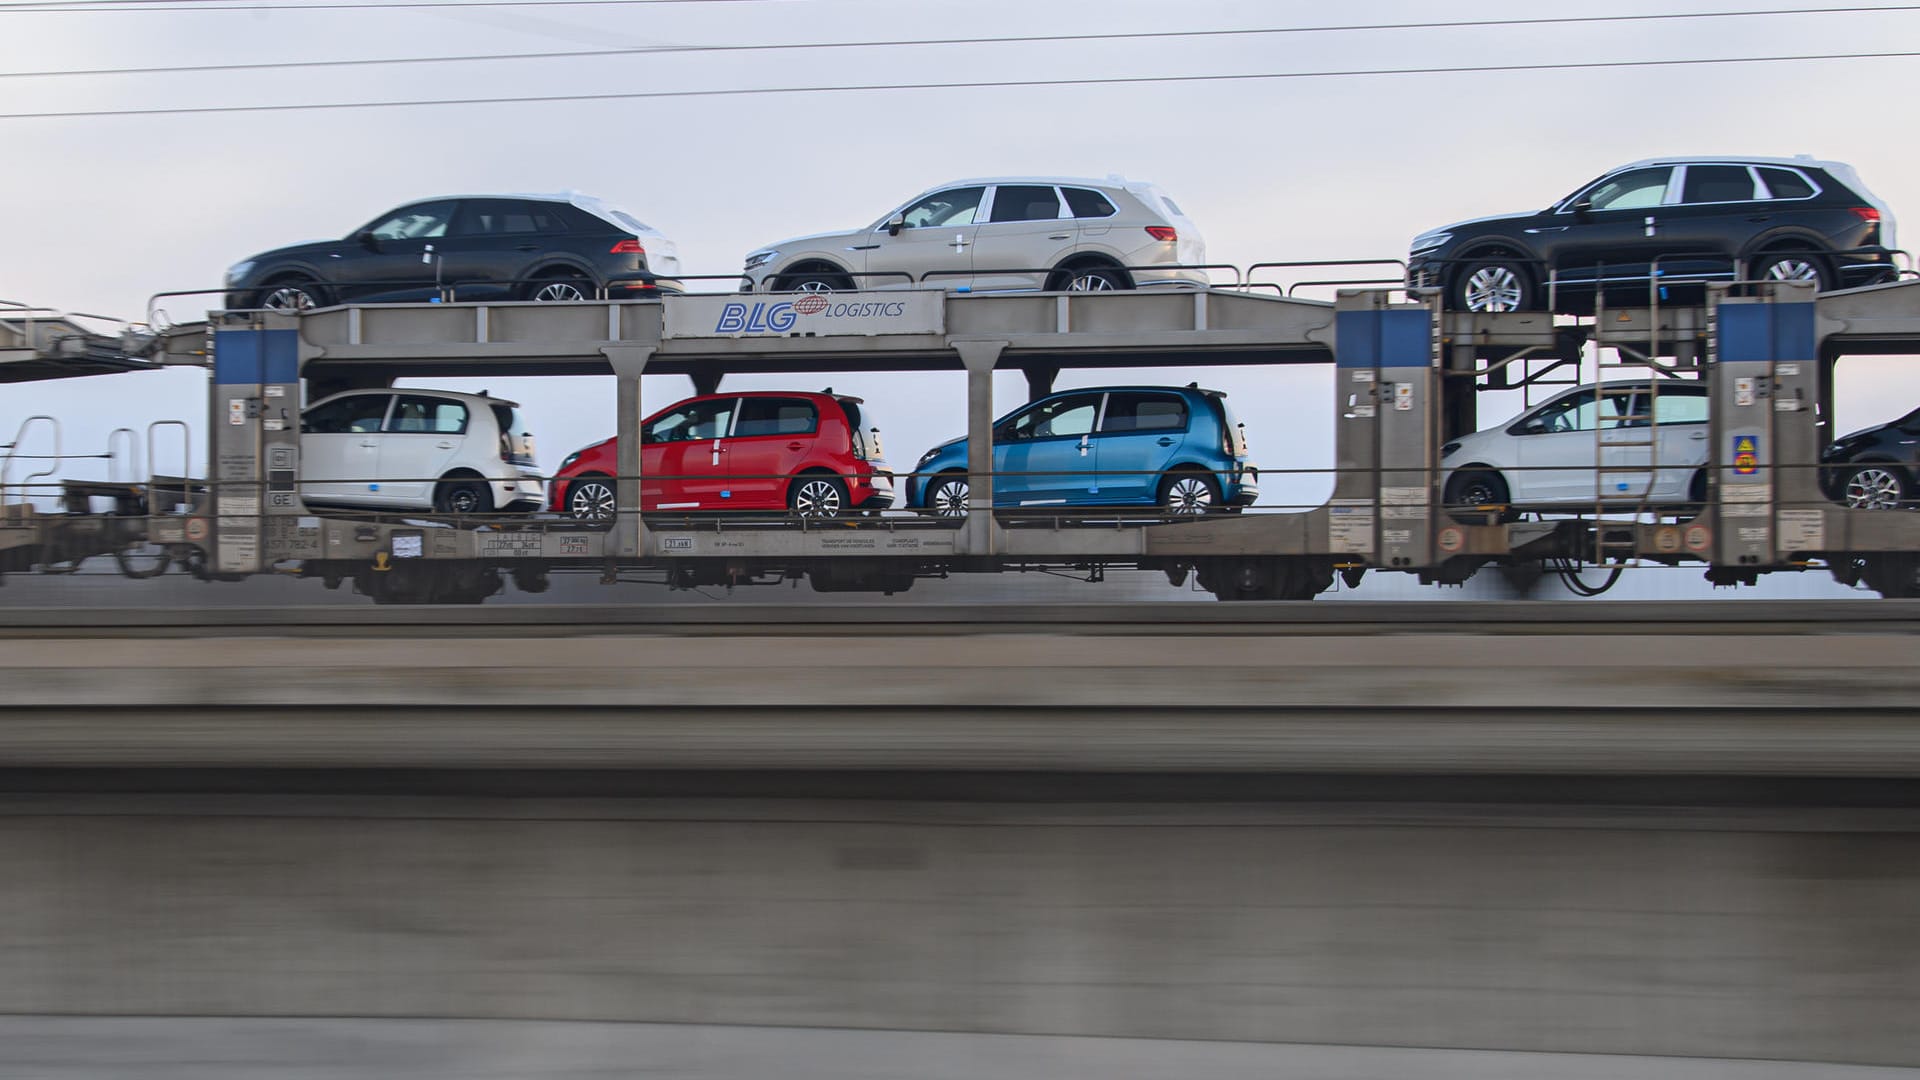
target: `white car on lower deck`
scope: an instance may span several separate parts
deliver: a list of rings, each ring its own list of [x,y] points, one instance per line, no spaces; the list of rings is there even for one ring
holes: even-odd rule
[[[1442,500],[1452,508],[1484,506],[1591,508],[1606,500],[1676,506],[1703,501],[1710,449],[1708,386],[1702,380],[1664,379],[1655,384],[1643,379],[1577,386],[1501,425],[1451,440],[1442,447],[1441,464],[1446,471]]]
[[[350,390],[319,400],[302,411],[300,496],[308,504],[377,509],[438,511],[444,513],[485,513],[497,510],[534,510],[545,502],[544,484],[535,461],[532,435],[523,429],[516,403],[482,395],[409,388]]]
[[[753,251],[745,261],[745,291],[764,292],[903,288],[922,284],[960,291],[1092,291],[1169,286],[1205,289],[1210,281],[1204,270],[1182,269],[1206,262],[1204,239],[1176,203],[1152,185],[1118,178],[1104,180],[1034,177],[959,180],[924,192],[858,230],[793,238]]]

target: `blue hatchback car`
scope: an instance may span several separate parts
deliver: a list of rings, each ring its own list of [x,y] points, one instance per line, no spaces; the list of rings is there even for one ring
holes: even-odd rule
[[[1175,515],[1202,514],[1219,508],[1247,506],[1256,500],[1258,472],[1248,459],[1244,430],[1227,406],[1224,394],[1194,385],[1186,387],[1130,386],[1068,390],[1036,400],[998,420],[992,430],[995,507],[1105,507],[1158,506]],[[933,448],[920,459],[907,486],[907,506],[939,516],[964,516],[968,505],[967,440],[963,437]]]

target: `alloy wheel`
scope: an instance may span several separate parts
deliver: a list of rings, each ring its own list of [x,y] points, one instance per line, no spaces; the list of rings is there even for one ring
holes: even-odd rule
[[[594,479],[574,483],[569,491],[567,502],[569,514],[576,519],[592,521],[602,521],[609,520],[616,516],[616,495],[611,485],[602,480]]]
[[[1090,271],[1078,273],[1070,280],[1066,291],[1072,292],[1089,291],[1115,291],[1117,286],[1109,275],[1103,272]]]
[[[1214,497],[1212,485],[1203,477],[1191,475],[1177,476],[1169,485],[1166,498],[1166,508],[1175,515],[1198,515],[1207,513],[1213,507]]]
[[[828,479],[815,477],[804,480],[793,495],[793,509],[797,515],[806,518],[831,518],[839,516],[843,508],[843,496],[839,485]]]
[[[1763,280],[1772,281],[1803,281],[1820,283],[1820,271],[1818,266],[1806,258],[1794,256],[1780,258],[1770,263],[1763,272]]]
[[[1855,470],[1848,479],[1844,496],[1848,508],[1878,510],[1898,508],[1903,500],[1903,483],[1900,477],[1889,469],[1876,466],[1866,466]]]
[[[959,479],[949,479],[938,483],[929,502],[935,514],[941,517],[964,517],[968,512],[968,504],[970,496],[970,485],[968,481]]]
[[[261,307],[271,310],[292,311],[304,311],[317,306],[312,295],[300,286],[285,285],[274,289],[262,300]]]
[[[533,300],[543,302],[565,302],[582,301],[589,298],[576,280],[568,279],[560,279],[545,284],[534,293]]]
[[[1524,288],[1518,274],[1513,268],[1503,265],[1482,266],[1473,271],[1466,281],[1463,290],[1466,309],[1470,311],[1495,313],[1516,311],[1520,309]]]

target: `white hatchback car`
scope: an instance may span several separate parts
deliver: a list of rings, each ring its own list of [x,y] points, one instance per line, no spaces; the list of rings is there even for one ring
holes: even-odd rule
[[[745,291],[760,292],[901,288],[924,284],[961,291],[1095,291],[1153,286],[1208,287],[1208,274],[1190,267],[1205,263],[1205,244],[1197,229],[1174,202],[1150,184],[1115,178],[1104,180],[1022,177],[961,180],[922,193],[861,229],[789,239],[752,252],[745,261]]]
[[[1586,507],[1613,500],[1660,505],[1697,504],[1705,500],[1709,442],[1709,397],[1705,382],[1676,380],[1635,380],[1586,385],[1570,389],[1505,424],[1461,437],[1442,446],[1442,466],[1448,470],[1442,498],[1447,506]]]
[[[349,391],[332,395],[313,404],[302,413],[300,494],[307,503],[377,509],[433,510],[445,513],[485,513],[498,509],[536,509],[544,503],[544,485],[534,460],[533,436],[522,428],[515,403],[487,396],[431,390],[393,388]]]

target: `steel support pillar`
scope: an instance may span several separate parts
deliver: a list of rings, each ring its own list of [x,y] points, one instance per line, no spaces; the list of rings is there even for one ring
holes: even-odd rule
[[[615,486],[618,511],[608,549],[613,555],[623,558],[638,558],[647,553],[646,529],[641,511],[641,486],[642,458],[639,426],[644,416],[641,393],[641,378],[655,350],[652,346],[606,346],[605,352],[617,378],[617,449],[618,475]]]
[[[1002,341],[962,341],[954,344],[968,375],[968,440],[969,510],[964,532],[966,554],[977,556],[993,554],[994,492],[992,426],[995,414],[993,403],[993,373],[999,358],[1009,343]]]

